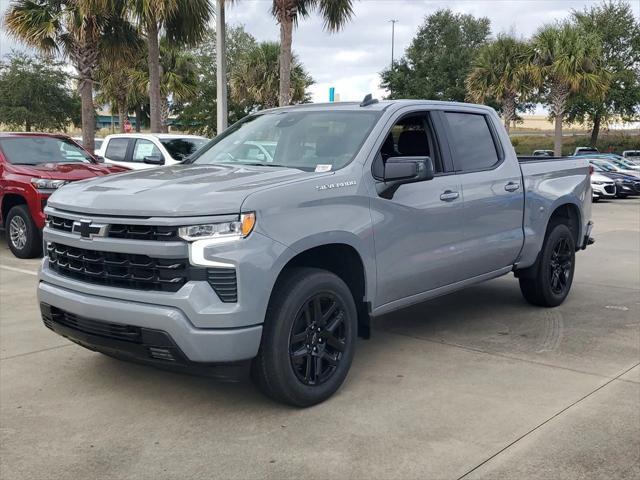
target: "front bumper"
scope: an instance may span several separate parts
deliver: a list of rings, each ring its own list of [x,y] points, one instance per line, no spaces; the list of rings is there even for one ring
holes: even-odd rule
[[[257,353],[262,332],[262,325],[237,328],[225,328],[207,329],[195,328],[179,309],[102,297],[73,291],[41,281],[38,287],[38,297],[43,309],[43,315],[52,308],[78,317],[94,323],[97,327],[92,329],[71,327],[63,322],[54,322],[49,328],[73,341],[91,349],[141,359],[156,360],[150,347],[174,349],[175,353],[174,357],[181,363],[223,363],[239,361],[253,358]],[[109,334],[109,325],[135,328],[142,331],[141,342],[135,344],[121,341]],[[145,342],[145,338],[155,338]],[[158,343],[159,338],[165,339]],[[110,330],[118,330],[114,327]]]
[[[592,184],[592,191],[593,197],[598,198],[615,198],[617,192],[615,184],[608,184],[604,185],[596,184]]]

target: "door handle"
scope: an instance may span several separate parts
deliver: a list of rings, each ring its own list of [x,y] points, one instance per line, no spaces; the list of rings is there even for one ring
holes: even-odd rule
[[[447,190],[440,195],[440,199],[443,201],[451,201],[456,199],[459,197],[459,193],[454,191]]]
[[[519,189],[520,185],[519,183],[515,182],[510,182],[505,185],[504,189],[509,192],[513,192]]]

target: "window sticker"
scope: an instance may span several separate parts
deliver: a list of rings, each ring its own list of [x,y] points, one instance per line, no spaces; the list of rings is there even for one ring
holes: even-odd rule
[[[332,165],[330,164],[318,164],[315,169],[315,172],[327,172],[331,171],[332,167]]]

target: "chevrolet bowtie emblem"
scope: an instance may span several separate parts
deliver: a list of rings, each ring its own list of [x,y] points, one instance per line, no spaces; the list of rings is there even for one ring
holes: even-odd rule
[[[86,238],[92,238],[95,236],[105,236],[107,225],[101,224],[94,224],[89,220],[82,220],[78,221],[73,222],[72,232],[80,234],[81,237]]]

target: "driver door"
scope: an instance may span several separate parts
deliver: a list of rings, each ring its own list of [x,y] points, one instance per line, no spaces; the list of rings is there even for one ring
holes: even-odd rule
[[[462,260],[460,246],[463,241],[463,202],[461,186],[451,166],[448,151],[440,147],[434,126],[439,119],[425,111],[409,113],[399,118],[381,143],[374,161],[373,175],[388,158],[401,156],[429,156],[434,161],[436,176],[431,180],[401,185],[390,200],[374,194],[371,203],[377,266],[377,303],[373,308],[442,287],[463,279],[463,269],[459,268]]]

